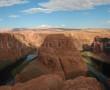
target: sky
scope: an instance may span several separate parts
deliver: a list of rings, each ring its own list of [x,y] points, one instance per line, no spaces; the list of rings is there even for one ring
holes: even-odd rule
[[[47,27],[51,27],[70,28],[110,28],[110,0],[0,0],[0,28],[26,28],[31,27],[29,28],[43,27],[43,28]]]

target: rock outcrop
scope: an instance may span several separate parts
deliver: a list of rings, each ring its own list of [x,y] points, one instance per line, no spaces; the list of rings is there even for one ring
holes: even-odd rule
[[[36,78],[24,83],[19,83],[13,86],[2,86],[1,85],[0,90],[60,90],[61,89],[63,84],[63,80],[60,76],[56,75],[52,74],[54,75],[44,75],[38,78]]]
[[[17,81],[21,81],[23,82],[27,80],[25,79],[29,80],[33,78],[34,77],[40,76],[41,73],[41,75],[44,74],[49,74],[49,73],[61,75],[61,76],[67,78],[65,79],[74,78],[81,75],[86,75],[87,71],[87,67],[83,60],[82,59],[82,58],[79,51],[76,48],[73,42],[73,39],[70,37],[66,36],[63,34],[51,34],[47,36],[44,40],[44,41],[38,50],[39,50],[39,56],[38,60],[34,61],[23,70],[18,76],[20,78],[16,78],[19,80]],[[27,74],[28,76],[28,77],[26,76]],[[42,71],[39,71],[40,70]]]
[[[85,44],[91,44],[92,40],[93,42],[94,37],[98,36],[105,37],[110,37],[110,33],[109,30],[108,30],[104,29],[106,30],[96,29],[84,29],[86,30],[82,30],[76,31],[77,30],[73,31],[69,32],[69,33],[75,40],[74,39],[75,43],[75,47],[76,46],[78,50],[82,50],[82,45]]]
[[[104,90],[103,86],[94,78],[86,77],[80,76],[82,77],[78,77],[72,80],[64,80],[59,76],[54,74],[52,75],[45,75],[41,76],[38,78],[36,78],[24,83],[19,83],[13,86],[2,86],[1,85],[0,90]]]
[[[23,41],[23,35],[22,35],[18,38],[17,39],[17,34],[15,33],[10,33],[12,32],[8,33],[0,33],[0,62],[3,60],[7,60],[11,61],[15,60],[20,57],[31,51],[32,48],[28,45],[28,41],[27,43],[24,39]]]
[[[21,57],[22,57],[27,54],[33,51],[34,48],[29,45],[28,42],[27,42],[23,39],[23,35],[21,33],[21,36],[17,37],[18,35],[15,33],[9,32],[5,33],[7,32],[3,33],[0,33],[0,69],[1,69],[7,65],[8,65],[14,62]]]
[[[62,90],[104,90],[104,89],[100,83],[94,78],[88,77],[79,77],[72,80],[69,80],[65,81],[63,86]]]
[[[103,90],[102,86],[96,79],[87,77],[79,77],[82,76],[86,76],[88,69],[82,58],[80,54],[81,46],[86,43],[86,44],[90,44],[95,36],[102,35],[100,36],[105,36],[109,37],[110,33],[108,33],[108,31],[101,32],[97,31],[87,31],[89,30],[81,31],[60,31],[58,28],[58,31],[41,31],[43,32],[35,31],[24,31],[8,32],[4,32],[0,33],[0,69],[5,65],[6,65],[15,61],[20,57],[21,57],[34,50],[38,50],[39,54],[38,58],[29,63],[16,77],[16,84],[13,86],[7,86],[9,85],[4,86],[0,86],[0,90],[36,90],[37,87],[37,90],[77,90]],[[48,75],[48,74],[52,74],[53,75]]]
[[[12,90],[37,90],[35,89],[40,90],[59,90],[61,88],[63,81],[63,80],[60,76],[56,75],[52,74],[54,75],[44,75],[40,77],[29,81],[25,83],[20,85],[14,85],[16,86],[12,87]]]

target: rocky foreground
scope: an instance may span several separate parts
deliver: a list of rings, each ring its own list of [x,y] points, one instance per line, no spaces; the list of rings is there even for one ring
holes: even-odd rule
[[[88,72],[88,68],[83,59],[80,52],[81,49],[83,44],[90,44],[95,36],[110,37],[110,31],[108,30],[72,30],[68,31],[61,29],[52,29],[52,31],[50,30],[46,30],[42,31],[38,30],[39,31],[33,30],[13,31],[1,32],[0,35],[0,68],[1,68],[8,63],[12,63],[16,61],[18,58],[23,56],[34,50],[35,50],[37,54],[38,51],[38,58],[29,63],[29,64],[16,75],[15,80],[15,84],[10,86],[11,85],[8,85],[0,86],[0,90],[104,90],[102,85],[99,81],[92,77],[88,77],[87,72]]]

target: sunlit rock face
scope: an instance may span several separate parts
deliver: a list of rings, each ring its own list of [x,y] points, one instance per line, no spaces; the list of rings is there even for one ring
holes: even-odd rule
[[[87,70],[87,68],[81,57],[79,52],[75,46],[74,43],[76,43],[72,40],[75,40],[70,36],[66,36],[63,34],[55,34],[53,35],[49,35],[45,38],[44,42],[41,47],[40,50],[41,54],[40,52],[41,57],[43,56],[47,57],[47,60],[44,59],[44,63],[47,62],[47,65],[53,65],[51,64],[48,64],[48,62],[55,63],[53,62],[56,61],[51,59],[52,56],[52,54],[55,59],[57,56],[57,59],[59,62],[66,78],[70,78],[74,77],[78,75],[84,74]],[[77,68],[74,67],[78,66],[77,67]],[[54,71],[54,70],[55,69],[51,70]]]
[[[69,80],[65,81],[63,85],[62,90],[104,90],[104,89],[101,85],[95,78],[87,77],[79,77],[72,80]]]
[[[37,90],[35,89],[40,90],[104,90],[103,86],[94,78],[90,77],[83,77],[85,76],[78,77],[74,79],[68,80],[64,80],[59,76],[55,74],[52,74],[48,75],[43,75],[37,78],[35,78],[31,80],[24,83],[18,83],[13,86],[2,86],[1,85],[0,90]]]
[[[86,43],[90,45],[93,40],[95,36],[108,37],[110,37],[110,32],[105,30],[82,30],[74,31],[76,30],[72,31],[63,31],[63,28],[62,30],[61,28],[62,31],[58,32],[54,31],[54,30],[53,28],[52,32],[48,30],[42,31],[36,31],[30,30],[26,31],[22,31],[10,32],[12,31],[4,32],[0,32],[0,58],[3,60],[13,60],[17,58],[19,58],[19,56],[21,56],[27,52],[31,50],[28,49],[35,47],[33,48],[39,47],[44,44],[45,40],[45,38],[49,38],[46,36],[49,34],[63,34],[67,36],[70,36],[72,40],[70,41],[73,42],[75,46],[78,50],[81,49],[82,45]],[[60,41],[55,41],[55,40],[52,42],[48,43],[47,42],[47,47],[45,48],[50,47],[50,46],[55,48],[54,46],[58,46],[60,47],[60,44],[64,42],[64,46],[61,45],[63,47],[65,46],[65,43],[67,43],[71,46],[68,46],[68,47],[72,46],[68,41],[64,40],[66,41],[61,40],[65,37],[62,37]],[[50,45],[52,44],[50,43],[53,43],[53,46]],[[65,48],[62,49],[68,49],[67,47]],[[59,28],[58,30],[60,30]],[[53,37],[55,37],[54,35]],[[66,46],[68,45],[66,44]],[[61,43],[58,43],[59,42]]]
[[[22,34],[20,35],[16,34],[18,33],[13,33],[9,32],[11,33],[5,33],[7,32],[3,33],[4,32],[0,33],[0,64],[5,63],[3,64],[8,63],[10,63],[15,61],[21,57],[22,57],[28,53],[32,51],[32,46],[31,48],[25,40],[23,40],[23,35]]]
[[[43,38],[42,34],[41,36],[39,35],[41,34],[36,34],[36,33],[32,31],[28,31],[24,32],[25,31],[17,32],[13,32],[9,31],[11,32],[0,32],[0,61],[16,61],[14,60],[18,59],[23,56],[33,51],[33,49],[36,49],[41,44],[43,39],[42,39]],[[42,36],[42,37],[41,39],[41,37]]]
[[[70,36],[66,36],[63,34],[48,34],[43,41],[43,42],[39,48],[38,51],[39,51],[39,55],[38,59],[32,62],[18,75],[17,76],[17,81],[24,82],[31,79],[32,78],[40,76],[40,75],[52,73],[57,74],[67,79],[72,78],[74,78],[81,75],[86,75],[87,71],[87,67],[85,63],[83,61],[79,51],[77,49],[74,44],[76,42],[73,42],[73,38]],[[31,72],[33,73],[30,73]]]
[[[42,85],[49,90],[48,87],[53,88],[50,90],[68,90],[69,86],[71,90],[76,90],[77,87],[79,89],[77,90],[81,90],[83,84],[81,84],[81,88],[79,83],[83,83],[85,84],[84,86],[84,90],[88,90],[88,89],[90,85],[91,89],[89,90],[95,90],[94,88],[98,88],[96,90],[102,90],[97,80],[86,78],[87,77],[82,78],[78,78],[76,77],[82,76],[86,76],[88,69],[85,63],[84,63],[79,50],[81,50],[82,45],[86,43],[89,44],[91,43],[94,37],[98,35],[110,37],[110,32],[106,31],[90,31],[86,30],[82,31],[64,31],[59,29],[59,31],[53,31],[49,30],[41,31],[35,31],[31,30],[27,31],[5,32],[0,33],[0,65],[4,65],[4,64],[12,62],[28,53],[33,51],[33,49],[37,50],[36,53],[38,50],[38,58],[29,63],[20,73],[16,75],[15,79],[16,85],[11,87],[11,86],[6,85],[4,86],[0,86],[0,90],[36,90],[36,88],[43,88],[38,90],[46,90],[41,86],[39,85]],[[48,74],[52,74],[52,76],[48,76]],[[62,79],[65,80],[62,84]],[[87,85],[84,83],[89,83]],[[63,86],[58,86],[60,85],[65,85]],[[91,87],[92,85],[95,87]],[[75,86],[70,86],[73,85]],[[63,89],[60,88],[62,87]]]

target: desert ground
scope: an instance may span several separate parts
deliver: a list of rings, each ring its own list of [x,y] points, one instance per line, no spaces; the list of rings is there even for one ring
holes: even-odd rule
[[[0,70],[1,70],[6,66],[9,64],[15,63],[19,58],[24,56],[31,52],[38,54],[38,57],[34,60],[28,63],[26,63],[14,77],[14,84],[10,83],[3,85],[0,86],[0,90],[106,90],[101,82],[94,77],[89,76],[88,73],[88,67],[84,60],[84,59],[81,54],[83,44],[91,44],[95,36],[106,37],[110,38],[110,30],[108,29],[69,29],[55,28],[51,28],[49,29],[21,29],[7,30],[5,31],[1,30],[0,35]],[[15,73],[18,69],[14,68],[13,69]]]

